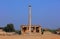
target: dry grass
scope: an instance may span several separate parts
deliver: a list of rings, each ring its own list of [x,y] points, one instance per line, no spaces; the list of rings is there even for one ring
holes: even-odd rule
[[[0,39],[60,39],[60,35],[56,35],[49,32],[47,32],[43,35],[18,35],[6,36],[0,36]]]

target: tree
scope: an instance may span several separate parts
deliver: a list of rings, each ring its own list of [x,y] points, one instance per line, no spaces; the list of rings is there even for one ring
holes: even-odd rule
[[[7,24],[6,28],[5,26],[3,30],[7,32],[14,32],[15,31],[14,26],[13,24]]]

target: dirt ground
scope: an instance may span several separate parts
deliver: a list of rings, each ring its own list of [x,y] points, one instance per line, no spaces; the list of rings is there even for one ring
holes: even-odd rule
[[[46,33],[42,35],[18,35],[6,36],[0,36],[0,39],[60,39],[60,35],[53,34],[48,32],[49,33]]]

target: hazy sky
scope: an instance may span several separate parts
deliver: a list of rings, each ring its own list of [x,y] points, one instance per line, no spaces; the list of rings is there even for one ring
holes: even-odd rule
[[[60,0],[0,0],[0,24],[1,28],[3,26],[5,26],[9,23],[13,23],[16,29],[20,29],[20,25],[23,24],[28,24],[28,5],[31,4],[32,8],[32,24],[34,24],[38,25],[38,24],[42,26],[44,28],[48,28],[55,29],[60,27]]]

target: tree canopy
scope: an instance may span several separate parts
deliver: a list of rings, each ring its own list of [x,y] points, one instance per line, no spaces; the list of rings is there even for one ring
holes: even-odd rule
[[[14,26],[13,24],[7,24],[6,28],[5,26],[3,30],[7,32],[14,32],[15,31]]]

